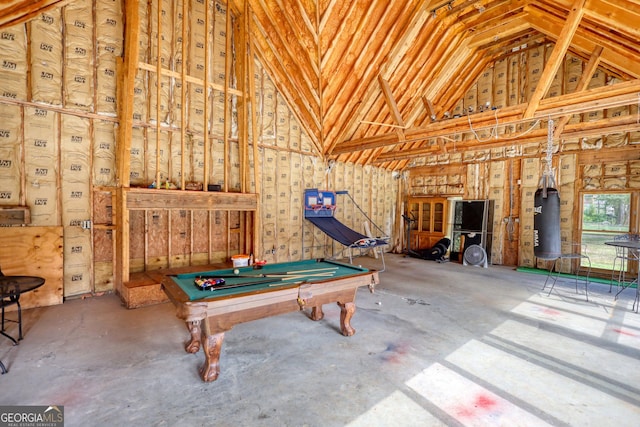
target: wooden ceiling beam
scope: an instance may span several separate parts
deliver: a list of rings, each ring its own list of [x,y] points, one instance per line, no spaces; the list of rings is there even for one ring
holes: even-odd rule
[[[611,119],[604,119],[592,122],[576,123],[567,125],[563,140],[572,140],[597,137],[640,130],[635,117],[627,116]],[[481,142],[474,138],[445,144],[450,148],[458,152],[482,149],[492,149],[517,145],[526,145],[535,143],[546,145],[548,135],[546,128],[537,129],[525,135],[509,138],[509,135],[504,135],[499,138]],[[442,145],[433,142],[429,146],[415,150],[405,149],[384,153],[380,155],[374,160],[374,164],[378,164],[421,156],[437,154],[442,152]]]
[[[584,68],[581,77],[576,86],[576,92],[580,92],[586,90],[598,66],[602,52],[602,47],[597,46]],[[554,135],[554,139],[558,139],[563,134],[564,128],[571,118],[571,115],[567,115],[560,117],[555,127]]]
[[[500,41],[506,39],[511,39],[515,35],[521,32],[528,30],[531,26],[524,12],[512,18],[507,21],[501,22],[497,25],[484,31],[477,33],[474,32],[472,36],[468,38],[468,47],[472,48],[476,48]]]
[[[368,111],[379,95],[379,88],[375,82],[375,76],[379,74],[385,60],[390,54],[394,44],[387,42],[409,30],[410,26],[407,21],[397,18],[410,10],[411,2],[401,2],[405,9],[398,9],[396,5],[392,5],[389,10],[398,14],[391,20],[392,26],[388,28],[385,34],[386,40],[376,41],[377,49],[371,50],[372,45],[367,49],[368,55],[362,57],[363,68],[358,70],[356,75],[361,76],[354,82],[354,86],[337,86],[342,92],[339,96],[346,101],[342,103],[337,102],[339,98],[332,98],[327,95],[323,95],[323,104],[327,105],[326,115],[328,119],[325,123],[327,131],[325,135],[326,140],[325,153],[330,153],[337,143],[343,139],[342,135],[353,135]]]
[[[640,79],[592,89],[576,93],[568,94],[542,100],[532,119],[538,118],[543,119],[559,117],[564,115],[581,113],[637,103],[637,95],[640,90]],[[527,104],[518,105],[474,114],[468,118],[464,117],[451,119],[433,123],[420,127],[404,130],[407,140],[435,138],[469,131],[469,120],[473,121],[473,126],[477,129],[483,126],[504,125],[521,122],[522,113],[526,110]],[[393,146],[401,143],[394,133],[386,133],[372,137],[356,139],[344,142],[334,150],[334,154],[370,149],[385,146]]]
[[[48,10],[61,7],[70,2],[71,0],[11,0],[3,2],[4,3],[0,8],[0,29],[23,23],[31,19]]]
[[[538,108],[540,101],[548,91],[565,57],[567,50],[580,23],[584,12],[584,5],[586,0],[575,0],[567,17],[566,22],[561,31],[555,44],[551,54],[547,60],[541,76],[531,97],[527,107],[523,115],[524,118],[530,118]]]
[[[614,1],[608,0],[587,0],[585,7],[585,15],[597,22],[603,27],[620,30],[622,32],[630,34],[640,38],[640,28],[637,23],[640,22],[640,4],[636,1],[618,0]]]
[[[577,51],[581,52],[581,56],[589,56],[596,46],[603,46],[604,50],[601,58],[601,62],[621,71],[634,78],[640,78],[640,64],[635,53],[628,51],[624,51],[625,46],[617,45],[610,40],[593,33],[587,35],[578,30],[574,35],[571,44],[571,51]],[[547,13],[543,10],[539,9],[533,5],[527,9],[529,21],[532,27],[555,40],[562,29],[563,25],[563,21]]]

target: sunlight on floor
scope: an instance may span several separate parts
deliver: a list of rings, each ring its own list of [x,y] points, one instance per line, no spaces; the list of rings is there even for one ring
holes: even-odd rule
[[[397,391],[351,423],[351,427],[370,425],[405,426],[437,426],[446,424],[447,416],[466,426],[496,426],[601,425],[635,426],[640,415],[640,372],[634,350],[640,350],[640,315],[631,311],[632,301],[616,301],[608,294],[592,294],[588,303],[580,294],[571,294],[565,289],[548,295],[544,292],[534,295],[510,311],[514,318],[504,322],[480,340],[471,340],[446,357],[443,362],[433,364],[406,382],[409,390]],[[446,416],[428,413],[430,407]]]

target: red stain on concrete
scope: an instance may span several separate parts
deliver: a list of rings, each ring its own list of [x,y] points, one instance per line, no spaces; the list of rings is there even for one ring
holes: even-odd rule
[[[492,398],[488,396],[484,395],[479,395],[476,399],[474,403],[476,406],[482,408],[486,410],[490,409],[496,406],[497,402]]]
[[[496,410],[499,405],[497,401],[489,395],[480,394],[476,396],[470,404],[458,407],[455,412],[457,417],[462,418],[478,418],[483,416]]]
[[[553,309],[546,308],[542,310],[543,313],[549,315],[553,316],[557,316],[561,314],[562,313],[558,311]]]
[[[381,359],[386,362],[393,363],[402,363],[402,358],[408,351],[408,345],[405,343],[389,343],[387,347],[381,355]]]
[[[619,334],[624,335],[635,337],[638,336],[638,335],[632,332],[626,331],[616,328],[614,328],[613,331]]]

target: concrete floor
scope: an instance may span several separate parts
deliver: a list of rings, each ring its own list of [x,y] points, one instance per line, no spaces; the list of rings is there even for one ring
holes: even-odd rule
[[[457,426],[637,426],[640,419],[640,315],[631,311],[634,290],[628,290],[615,302],[606,285],[592,284],[589,303],[570,281],[560,281],[551,296],[540,291],[545,277],[499,266],[467,267],[457,263],[437,263],[387,254],[387,268],[374,295],[365,288],[358,290],[357,310],[351,323],[358,332],[350,338],[339,335],[339,308],[333,304],[326,306],[324,319],[316,323],[297,312],[239,325],[226,334],[221,357],[221,374],[216,382],[203,383],[196,372],[204,354],[188,354],[182,349],[188,333],[170,303],[132,310],[124,309],[115,295],[68,301],[59,306],[24,311],[25,339],[16,347],[0,336],[0,356],[10,372],[0,377],[0,405],[64,405],[66,426]],[[374,268],[380,264],[372,258],[357,258],[355,263]]]

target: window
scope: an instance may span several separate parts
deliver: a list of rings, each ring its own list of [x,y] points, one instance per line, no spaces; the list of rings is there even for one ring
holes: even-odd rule
[[[631,193],[584,193],[582,199],[581,243],[586,244],[593,268],[610,270],[613,266],[613,262],[615,255],[615,247],[604,245],[604,242],[612,240],[614,236],[630,232],[631,198]]]

